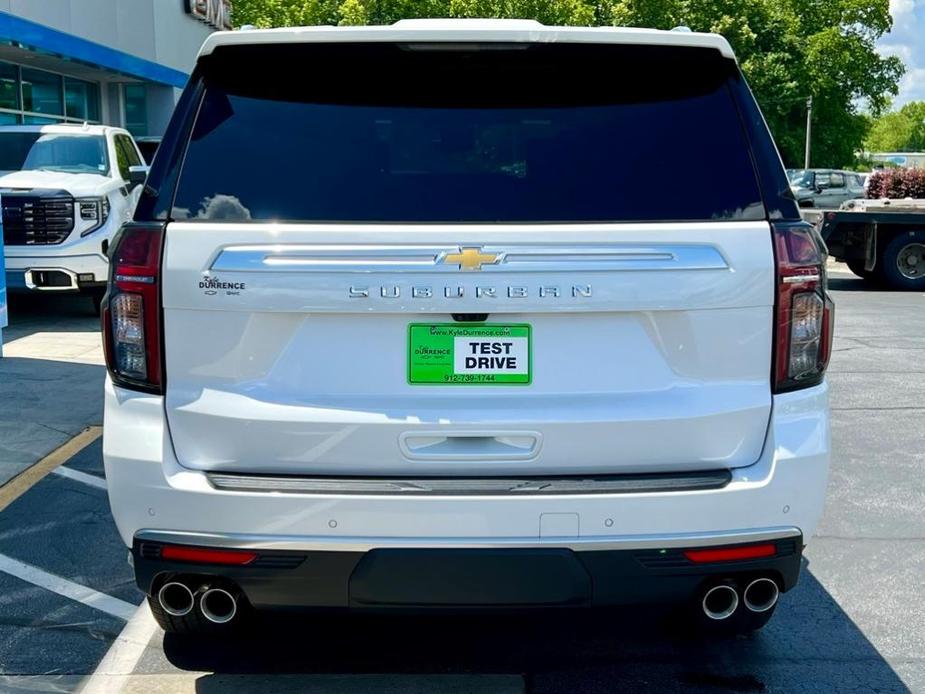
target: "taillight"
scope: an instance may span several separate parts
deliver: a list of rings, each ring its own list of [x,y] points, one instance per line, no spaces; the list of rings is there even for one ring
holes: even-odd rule
[[[824,245],[813,226],[803,223],[773,225],[774,248],[776,263],[776,303],[775,310],[773,372],[774,391],[780,393],[816,385],[822,381],[831,353],[834,306],[826,291],[826,253]]]
[[[160,269],[163,232],[163,224],[130,223],[124,226],[114,239],[110,253],[110,276],[106,300],[103,307],[102,320],[107,367],[114,383],[123,387],[157,393],[163,392],[160,323]]]
[[[205,548],[171,545],[164,545],[161,550],[161,558],[167,560],[187,562],[232,565],[246,565],[254,561],[258,556],[256,552]]]
[[[770,542],[764,544],[721,548],[688,550],[683,552],[686,558],[695,563],[707,563],[731,561],[737,561],[776,556],[776,546]]]

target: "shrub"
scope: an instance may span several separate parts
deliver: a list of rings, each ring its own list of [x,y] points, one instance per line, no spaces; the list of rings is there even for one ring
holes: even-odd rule
[[[871,199],[888,198],[894,199],[911,198],[918,198],[925,199],[925,169],[917,168],[903,168],[905,169],[882,170],[874,172],[869,179],[867,197]]]

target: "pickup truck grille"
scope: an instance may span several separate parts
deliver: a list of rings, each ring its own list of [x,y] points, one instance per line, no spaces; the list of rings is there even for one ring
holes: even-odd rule
[[[61,244],[74,228],[74,201],[71,196],[58,194],[53,196],[19,195],[7,193],[2,195],[2,215],[4,244],[8,246],[37,245]]]

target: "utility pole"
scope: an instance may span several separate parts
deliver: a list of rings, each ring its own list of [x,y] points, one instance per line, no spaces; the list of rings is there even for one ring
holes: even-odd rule
[[[810,169],[811,138],[811,122],[813,103],[813,97],[809,96],[807,99],[806,133],[805,146],[804,169]]]

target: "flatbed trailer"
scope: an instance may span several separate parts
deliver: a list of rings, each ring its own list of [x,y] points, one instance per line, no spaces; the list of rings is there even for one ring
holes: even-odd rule
[[[852,271],[863,279],[883,284],[895,289],[925,291],[925,200],[890,200],[886,201],[853,201],[854,208],[826,212],[820,216],[817,228],[826,244],[830,255],[847,264]]]

